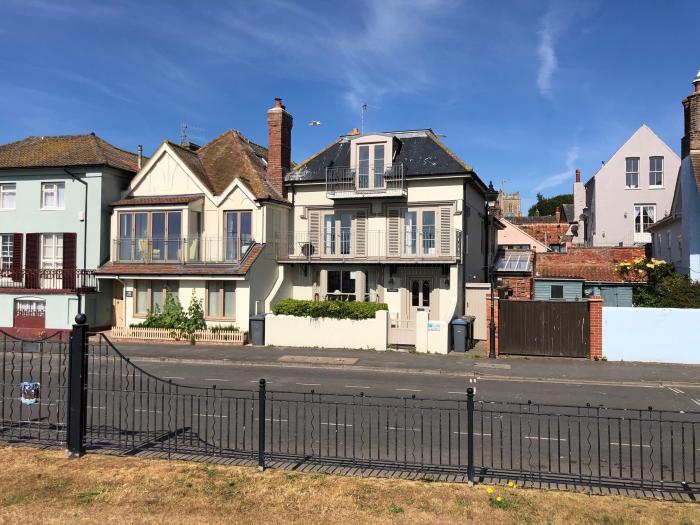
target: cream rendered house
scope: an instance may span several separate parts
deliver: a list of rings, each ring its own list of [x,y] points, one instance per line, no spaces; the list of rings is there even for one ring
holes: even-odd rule
[[[249,315],[264,311],[266,299],[274,287],[278,273],[274,249],[268,243],[275,231],[286,230],[290,206],[286,200],[281,182],[284,171],[289,169],[288,143],[279,124],[283,108],[278,100],[269,113],[271,151],[250,141],[235,130],[227,131],[201,148],[192,144],[163,143],[136,176],[121,199],[112,203],[111,231],[112,241],[110,261],[97,270],[99,277],[113,282],[113,326],[125,326],[142,321],[149,310],[163,306],[166,290],[177,296],[185,309],[193,295],[203,303],[208,326],[233,324],[247,331]],[[291,130],[291,116],[287,125]]]
[[[378,301],[388,303],[391,321],[389,340],[392,344],[415,345],[415,322],[418,311],[427,311],[430,320],[449,321],[464,312],[465,283],[484,283],[486,263],[484,205],[485,186],[472,169],[448,149],[430,129],[360,135],[355,129],[296,167],[285,178],[288,199],[293,204],[290,232],[280,233],[277,244],[277,259],[280,264],[278,286],[268,305],[281,296],[315,300]]]

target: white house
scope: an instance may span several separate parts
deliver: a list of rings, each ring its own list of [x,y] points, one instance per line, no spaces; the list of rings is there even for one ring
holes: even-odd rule
[[[700,70],[694,81],[695,91],[683,100],[685,132],[682,142],[682,160],[675,188],[675,193],[669,214],[648,228],[653,238],[653,256],[673,263],[676,269],[696,281],[700,279]]]
[[[585,244],[591,246],[629,246],[651,242],[651,236],[646,230],[654,222],[670,213],[680,160],[674,151],[667,145],[646,125],[642,125],[613,155],[587,183],[581,185],[579,177],[574,185],[574,218],[583,216]]]

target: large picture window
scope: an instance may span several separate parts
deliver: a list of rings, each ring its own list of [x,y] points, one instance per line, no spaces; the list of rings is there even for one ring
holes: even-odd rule
[[[352,301],[356,300],[356,271],[329,270],[327,273],[327,287],[326,300],[341,300]]]
[[[119,260],[126,261],[140,261],[144,260],[165,261],[180,261],[182,246],[182,216],[181,211],[119,212],[119,237],[117,249]]]
[[[55,183],[42,183],[41,190],[42,191],[41,198],[42,209],[64,209],[65,205],[65,182],[57,182]]]
[[[154,311],[157,307],[161,312],[165,302],[166,294],[170,294],[174,299],[179,301],[179,281],[169,280],[136,280],[135,285],[134,314],[139,315],[145,315],[150,311]]]
[[[15,209],[16,205],[16,184],[12,183],[13,184],[0,184],[0,210],[11,210]]]

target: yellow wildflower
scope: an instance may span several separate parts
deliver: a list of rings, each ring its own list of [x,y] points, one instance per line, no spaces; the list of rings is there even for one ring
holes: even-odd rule
[[[646,265],[647,268],[654,268],[654,264],[648,263]]]
[[[502,501],[502,497],[501,496],[497,496],[496,499],[497,502],[501,502]]]
[[[507,487],[512,487],[510,488],[514,487],[514,485],[512,481],[509,481],[507,485],[509,486]]]
[[[494,490],[493,489],[492,487],[488,487],[487,489],[487,493],[490,494],[492,494]]]

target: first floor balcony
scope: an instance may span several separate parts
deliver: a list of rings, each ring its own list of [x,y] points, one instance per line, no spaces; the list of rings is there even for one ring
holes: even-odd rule
[[[425,263],[435,262],[444,263],[455,262],[461,258],[461,231],[454,229],[443,229],[432,227],[409,228],[397,233],[383,230],[358,231],[352,228],[337,228],[327,234],[315,235],[305,232],[292,232],[276,237],[275,244],[277,260],[281,262],[352,262],[357,261]]]
[[[402,163],[391,165],[375,165],[371,167],[368,165],[356,168],[348,167],[334,167],[326,169],[326,194],[329,199],[344,199],[382,197],[405,197],[407,191],[405,183],[404,168]]]
[[[252,237],[244,235],[218,237],[198,236],[170,238],[139,238],[131,237],[114,239],[112,261],[122,263],[134,263],[157,264],[169,263],[178,264],[238,264],[254,244]]]
[[[94,270],[67,268],[45,268],[35,269],[11,267],[0,269],[0,290],[28,290],[73,293],[89,293],[97,291],[97,283]]]

